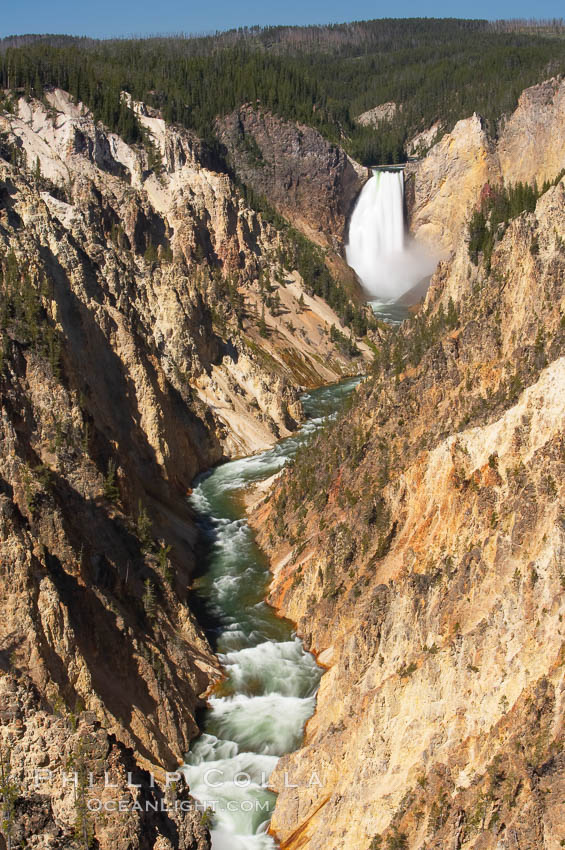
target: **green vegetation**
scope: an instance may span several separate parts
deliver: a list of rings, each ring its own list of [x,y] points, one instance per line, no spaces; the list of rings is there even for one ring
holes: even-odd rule
[[[334,325],[332,325],[330,331],[330,340],[335,343],[340,351],[346,356],[355,357],[359,356],[360,352],[352,337],[348,337],[343,333]]]
[[[477,266],[481,255],[488,271],[495,243],[502,238],[510,221],[524,212],[533,212],[540,197],[552,186],[557,185],[565,174],[564,169],[551,181],[545,181],[541,187],[520,182],[514,185],[487,186],[484,191],[479,208],[474,211],[469,225],[468,244],[469,258]],[[529,249],[533,255],[539,253],[539,243],[536,236]]]
[[[382,491],[403,463],[397,444],[383,437],[375,441],[374,431],[375,420],[368,428],[363,414],[357,417],[347,415],[352,406],[363,405],[382,380],[387,381],[409,368],[417,366],[428,351],[439,343],[444,336],[459,325],[459,317],[454,303],[450,298],[446,309],[442,306],[433,313],[429,308],[406,321],[400,330],[389,326],[379,327],[379,346],[375,345],[374,376],[369,378],[357,393],[353,394],[345,401],[340,415],[317,432],[296,453],[292,465],[285,474],[274,498],[270,532],[273,540],[287,538],[291,545],[302,544],[310,510],[321,516],[318,530],[323,531],[329,559],[343,567],[355,562],[355,558],[370,553],[370,563],[374,565],[388,554],[398,529]],[[345,512],[349,525],[332,526],[333,502],[338,512]],[[329,597],[341,590],[325,577],[323,593]],[[348,345],[352,341],[332,327],[331,336],[339,346],[338,333]],[[415,664],[401,667],[400,675],[409,676],[416,670]],[[289,516],[295,533],[293,541],[289,530]],[[397,425],[402,428],[403,421],[399,418]],[[353,588],[353,595],[359,594],[358,588]]]
[[[297,270],[303,279],[307,293],[323,298],[337,314],[344,326],[350,326],[356,336],[361,337],[365,335],[368,329],[376,327],[376,323],[368,314],[366,308],[354,305],[345,287],[335,279],[327,267],[322,249],[307,238],[276,211],[265,197],[256,193],[249,187],[242,184],[235,179],[247,205],[260,212],[264,220],[270,223],[282,234],[282,244],[275,258],[282,268]],[[260,325],[263,330],[262,336],[266,335],[266,326]]]
[[[81,738],[71,758],[71,766],[75,773],[75,794],[74,805],[76,814],[74,827],[75,839],[80,847],[84,850],[88,850],[92,847],[94,840],[94,829],[88,805],[89,773],[85,752],[85,741]]]
[[[393,833],[387,837],[387,850],[407,850],[408,846],[408,840],[406,834],[402,833],[395,829]]]
[[[361,424],[353,422],[347,414],[352,402],[349,398],[343,405],[340,415],[313,435],[310,441],[301,446],[295,456],[292,467],[285,474],[273,504],[272,533],[274,538],[286,538],[291,545],[303,544],[308,512],[312,509],[322,516],[319,526],[320,531],[325,528],[324,518],[328,516],[326,508],[332,492],[339,509],[356,507],[357,521],[354,528],[341,523],[328,529],[326,539],[333,558],[343,566],[351,565],[359,550],[366,551],[371,540],[377,545],[373,552],[374,560],[383,557],[390,547],[395,531],[389,510],[379,491],[388,482],[389,452],[386,443],[380,446],[372,476],[373,486],[365,480],[360,491],[346,486],[340,475],[346,468],[354,477],[370,446],[371,434]],[[298,523],[293,535],[289,533],[288,518],[292,513]],[[326,588],[329,596],[336,589],[328,581]]]
[[[420,312],[409,319],[402,333],[393,333],[383,340],[380,347],[375,353],[372,365],[373,374],[393,374],[398,376],[408,366],[417,366],[428,349],[437,343],[446,332],[456,328],[459,320],[456,308],[451,296],[448,301],[447,311],[441,304],[436,313],[432,314],[430,309]]]
[[[172,587],[174,584],[174,572],[173,567],[169,558],[172,546],[168,545],[161,540],[157,554],[157,558],[159,571],[166,583]]]
[[[261,315],[259,323],[259,333],[262,338],[267,338],[268,334],[267,327],[265,319],[265,307],[263,303]]]
[[[493,123],[504,113],[512,111],[523,88],[565,70],[565,44],[551,28],[504,28],[481,20],[388,19],[318,27],[245,28],[202,38],[160,38],[101,41],[54,36],[6,40],[0,47],[0,89],[18,89],[40,97],[48,86],[60,86],[88,105],[96,117],[132,143],[144,140],[139,122],[120,97],[122,89],[162,110],[165,119],[193,129],[204,138],[213,139],[214,119],[248,102],[259,102],[282,117],[313,125],[331,140],[345,145],[353,156],[366,163],[403,160],[405,140],[440,119],[448,126],[476,111]],[[357,126],[354,116],[387,100],[403,104],[394,119],[376,130]]]
[[[104,495],[107,500],[113,504],[117,504],[120,497],[119,489],[116,480],[116,465],[114,460],[110,459],[108,463],[107,473],[104,479],[104,483],[103,487],[104,491]]]
[[[374,327],[376,323],[368,316],[365,308],[356,307],[352,302],[344,286],[335,279],[326,266],[322,250],[293,227],[287,225],[284,229],[286,237],[285,248],[281,253],[280,259],[285,268],[295,269],[299,272],[304,282],[307,294],[322,297],[341,319],[343,325],[351,327],[356,336],[360,337],[365,335],[369,327]]]
[[[144,259],[147,264],[151,266],[155,264],[158,258],[157,249],[153,242],[149,240],[146,248],[144,254]]]
[[[138,513],[136,521],[136,533],[141,545],[142,551],[145,552],[150,552],[153,546],[152,527],[152,523],[148,513],[140,499],[138,505]]]
[[[10,775],[10,762],[9,753],[5,753],[3,749],[0,752],[0,794],[2,801],[0,804],[0,827],[3,835],[6,841],[7,850],[12,847],[12,839],[14,823],[14,819],[16,803],[20,794],[18,786]]]
[[[26,164],[26,158],[25,149],[21,148],[14,142],[10,141],[7,133],[2,132],[0,135],[0,157],[6,161],[17,167],[24,167]],[[7,111],[7,102],[2,100],[0,96],[0,109]]]
[[[49,318],[43,305],[48,296],[48,285],[45,277],[33,278],[29,271],[22,271],[14,253],[11,252],[4,257],[0,257],[0,373],[3,369],[5,358],[8,352],[11,340],[31,348],[48,361],[55,376],[59,378],[60,366],[61,344],[60,335]]]
[[[213,322],[225,333],[226,323],[232,315],[235,315],[238,328],[243,328],[243,320],[246,315],[244,295],[239,291],[237,280],[228,275],[224,277],[219,267],[208,270],[203,269],[199,279],[199,285],[208,290],[212,306],[211,310]],[[209,279],[205,276],[209,270]]]
[[[155,590],[154,586],[151,580],[147,578],[144,583],[144,591],[142,599],[143,608],[148,619],[152,621],[155,617],[157,612],[157,606]]]
[[[398,671],[398,675],[402,678],[410,677],[417,669],[417,665],[415,662],[411,662],[410,665],[403,665]]]
[[[387,836],[386,843],[386,850],[406,850],[408,846],[407,837],[405,833],[401,833],[396,828],[392,833]],[[385,846],[381,835],[375,835],[372,840],[368,850],[385,850]]]

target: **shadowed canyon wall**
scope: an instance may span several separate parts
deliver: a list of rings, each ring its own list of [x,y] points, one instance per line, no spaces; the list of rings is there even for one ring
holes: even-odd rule
[[[196,474],[224,458],[263,448],[296,428],[303,416],[297,390],[362,370],[370,351],[361,340],[355,356],[335,343],[328,330],[341,320],[323,299],[313,294],[295,266],[287,237],[246,204],[227,174],[214,171],[209,153],[189,132],[170,127],[142,105],[135,105],[148,135],[145,146],[128,146],[61,91],[55,90],[42,102],[19,98],[0,117],[0,263],[2,279],[1,349],[0,490],[2,624],[0,630],[2,764],[11,764],[18,790],[10,815],[14,839],[33,847],[74,847],[79,826],[103,847],[207,848],[208,830],[197,812],[114,814],[105,819],[88,818],[81,799],[56,780],[34,787],[34,771],[48,764],[55,774],[76,763],[103,785],[105,759],[117,769],[120,791],[134,801],[149,792],[126,789],[127,770],[175,770],[197,731],[195,716],[207,688],[219,677],[218,663],[188,604],[188,588],[197,560],[197,529],[186,496]]]

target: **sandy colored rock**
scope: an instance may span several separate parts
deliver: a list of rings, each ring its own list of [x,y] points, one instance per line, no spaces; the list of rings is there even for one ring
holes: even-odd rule
[[[306,454],[296,470],[283,473],[275,483],[271,497],[256,503],[251,519],[272,562],[271,604],[295,622],[306,644],[330,668],[322,678],[316,712],[308,723],[303,748],[282,758],[271,781],[279,794],[271,827],[285,849],[328,850],[390,847],[474,850],[559,848],[565,833],[563,727],[565,621],[563,497],[565,397],[564,268],[565,185],[563,181],[542,195],[533,214],[523,214],[512,222],[493,252],[491,274],[469,262],[466,244],[437,272],[427,297],[428,321],[452,297],[457,306],[457,327],[436,331],[415,366],[407,343],[404,368],[396,377],[392,370],[361,384],[350,413],[312,447],[318,485],[312,485],[313,465]],[[529,251],[535,235],[540,250]]]
[[[410,230],[418,240],[447,253],[454,251],[466,235],[466,228],[472,211],[478,204],[485,184],[514,184],[520,181],[541,186],[545,180],[554,180],[565,167],[565,123],[564,119],[565,79],[554,78],[523,91],[515,111],[502,120],[495,139],[488,135],[479,115],[458,122],[418,163],[409,163],[406,169],[407,197]]]
[[[363,126],[374,126],[376,129],[381,122],[390,121],[394,118],[399,108],[395,102],[390,101],[379,105],[362,113],[356,117],[356,121]]]
[[[80,742],[71,726],[85,714],[96,726],[92,758],[100,769],[99,748],[121,765],[163,773],[178,767],[198,731],[196,715],[220,667],[191,609],[190,584],[198,560],[196,514],[186,498],[196,475],[223,458],[264,448],[296,429],[303,416],[298,390],[359,371],[371,354],[365,345],[357,359],[344,355],[330,339],[329,328],[340,320],[324,301],[308,294],[308,283],[276,259],[285,247],[279,232],[247,205],[227,174],[215,171],[208,150],[190,132],[165,125],[155,112],[133,103],[152,140],[152,145],[128,145],[57,89],[42,102],[20,98],[14,111],[0,114],[0,128],[11,156],[0,160],[0,263],[3,304],[0,382],[0,590],[3,602],[0,630],[0,681],[9,689],[7,714],[0,717],[3,753],[16,742],[10,758],[18,783],[25,783],[32,768],[67,760]],[[142,816],[96,824],[96,839],[101,848],[152,847],[206,850],[208,834],[194,812],[185,818]],[[38,798],[22,786],[14,813],[19,839],[34,847],[75,847],[75,813],[70,795],[50,786]],[[265,337],[259,333],[260,307],[268,294],[274,300],[265,306]],[[26,704],[12,719],[10,704]]]
[[[410,219],[410,230],[419,241],[434,249],[449,251],[456,245],[466,225],[471,207],[476,203],[482,188],[490,177],[497,174],[497,158],[480,117],[475,114],[470,118],[459,121],[451,132],[443,136],[440,142],[432,148],[424,159],[417,163],[409,164],[406,169],[407,195],[409,199]]]

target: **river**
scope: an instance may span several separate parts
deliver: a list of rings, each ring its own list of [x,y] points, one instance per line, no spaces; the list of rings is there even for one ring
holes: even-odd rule
[[[306,439],[337,411],[360,379],[356,378],[306,393],[302,400],[307,420],[297,434],[283,440],[265,452],[221,465],[197,479],[191,499],[207,542],[206,568],[193,587],[213,626],[208,633],[223,666],[225,678],[211,696],[202,722],[203,733],[193,742],[183,770],[193,797],[212,811],[212,850],[274,850],[276,842],[266,833],[276,797],[266,786],[279,757],[300,747],[305,722],[312,715],[322,670],[294,633],[290,622],[277,617],[265,600],[270,580],[268,563],[246,521],[240,491],[280,470]]]

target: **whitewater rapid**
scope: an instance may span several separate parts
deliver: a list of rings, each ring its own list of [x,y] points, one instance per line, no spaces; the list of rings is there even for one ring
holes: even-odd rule
[[[299,433],[260,454],[227,463],[200,477],[191,497],[209,546],[206,571],[194,587],[206,606],[215,629],[211,636],[226,677],[210,698],[202,735],[192,744],[183,771],[193,797],[212,811],[212,850],[272,850],[277,846],[267,831],[276,796],[268,790],[268,780],[280,756],[301,746],[304,724],[314,711],[315,697],[322,671],[293,632],[290,623],[277,617],[265,601],[269,580],[268,564],[255,543],[237,494],[250,484],[275,474],[294,455],[299,446],[335,412],[341,402],[360,380],[353,379],[306,394],[302,400],[308,420]]]

